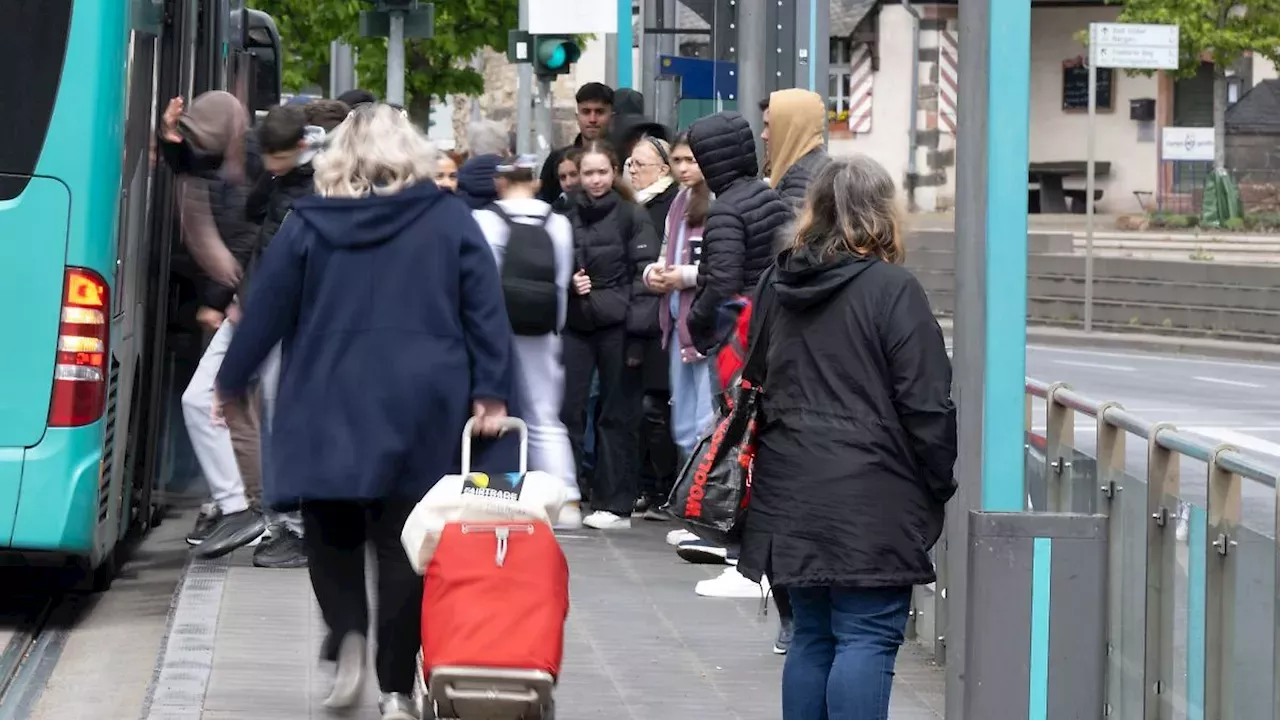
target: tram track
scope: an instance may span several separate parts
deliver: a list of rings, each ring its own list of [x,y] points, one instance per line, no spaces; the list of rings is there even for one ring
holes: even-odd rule
[[[25,612],[20,612],[13,620],[17,621],[4,648],[0,653],[0,720],[25,720],[30,714],[60,656],[79,602],[74,595],[58,595],[32,602],[33,607]]]

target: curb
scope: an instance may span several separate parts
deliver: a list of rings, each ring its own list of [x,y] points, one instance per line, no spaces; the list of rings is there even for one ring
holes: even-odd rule
[[[1048,326],[1029,325],[1027,329],[1027,344],[1080,349],[1125,350],[1150,353],[1280,364],[1280,345],[1223,340],[1152,335],[1102,332],[1089,333]],[[940,319],[939,322],[950,345],[953,335],[951,318]]]

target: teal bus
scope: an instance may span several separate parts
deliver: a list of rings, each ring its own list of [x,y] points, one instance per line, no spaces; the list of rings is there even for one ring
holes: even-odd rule
[[[279,102],[279,38],[269,17],[243,7],[244,0],[0,0],[0,161],[0,551],[7,563],[77,565],[93,589],[106,589],[116,572],[116,549],[131,533],[146,532],[158,515],[165,449],[171,421],[167,393],[172,392],[171,316],[181,293],[170,263],[183,252],[174,210],[174,178],[157,158],[157,122],[169,97],[190,97],[210,89],[240,87],[252,110]]]

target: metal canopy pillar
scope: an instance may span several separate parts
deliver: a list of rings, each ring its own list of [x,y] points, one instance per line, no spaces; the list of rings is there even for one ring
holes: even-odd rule
[[[955,394],[959,412],[958,494],[948,508],[945,557],[947,595],[943,631],[947,671],[946,717],[979,720],[967,713],[965,660],[970,510],[1021,511],[1024,507],[1024,410],[1026,324],[1027,204],[1025,188],[1028,158],[1030,83],[1030,0],[981,0],[959,3],[960,76],[967,87],[959,94],[957,151],[956,256],[956,309],[954,330]]]
[[[768,27],[765,3],[748,0],[739,0],[736,5],[737,38],[736,36],[738,85],[737,110],[748,120],[757,139],[757,155],[761,144],[758,138],[762,130],[763,113],[759,106],[760,101],[766,98],[772,85],[766,75],[773,55],[770,45],[770,33]]]
[[[829,50],[830,4],[827,0],[796,0],[794,10],[795,55],[793,72],[794,86],[816,92],[825,97],[827,93],[830,54]]]

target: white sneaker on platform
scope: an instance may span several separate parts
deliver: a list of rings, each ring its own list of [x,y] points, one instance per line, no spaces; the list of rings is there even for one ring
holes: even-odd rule
[[[580,505],[577,501],[564,504],[561,509],[556,522],[553,526],[555,530],[575,530],[583,528],[583,519]]]
[[[582,524],[587,527],[600,530],[627,529],[631,527],[631,517],[622,517],[613,513],[602,511],[598,511],[592,513],[583,520]]]
[[[760,599],[767,596],[769,589],[767,579],[758,584],[751,581],[740,574],[736,567],[729,567],[718,577],[698,582],[695,587],[696,594],[703,597],[726,598],[739,598]]]
[[[358,700],[363,689],[366,659],[368,650],[365,637],[357,633],[347,633],[341,641],[336,658],[337,666],[332,691],[323,704],[328,708],[348,708]]]
[[[682,529],[677,529],[669,532],[666,536],[666,544],[678,547],[681,543],[690,540],[697,540],[698,536],[688,530]]]

